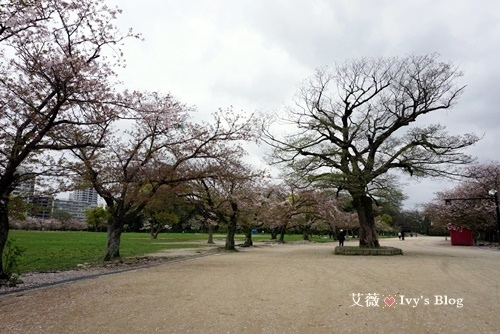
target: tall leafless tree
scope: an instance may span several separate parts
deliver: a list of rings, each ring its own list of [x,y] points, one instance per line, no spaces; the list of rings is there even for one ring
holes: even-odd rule
[[[449,135],[443,126],[439,124],[418,127],[415,123],[421,116],[446,110],[454,106],[465,87],[457,85],[457,79],[463,74],[452,64],[438,61],[438,55],[433,54],[421,56],[413,55],[403,58],[356,59],[332,69],[326,68],[317,70],[313,77],[304,83],[300,90],[296,106],[288,109],[284,119],[297,127],[299,132],[279,137],[267,123],[264,127],[265,141],[274,147],[274,162],[287,164],[310,181],[328,182],[332,187],[349,193],[359,217],[360,229],[360,246],[379,247],[373,212],[373,189],[383,187],[392,170],[398,170],[414,176],[449,176],[458,174],[457,166],[469,163],[474,160],[463,151],[480,140],[475,134]]]

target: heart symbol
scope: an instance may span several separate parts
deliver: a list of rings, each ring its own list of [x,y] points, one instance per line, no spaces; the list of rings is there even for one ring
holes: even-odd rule
[[[393,297],[385,297],[384,299],[384,303],[389,307],[391,307],[395,302],[395,298]]]

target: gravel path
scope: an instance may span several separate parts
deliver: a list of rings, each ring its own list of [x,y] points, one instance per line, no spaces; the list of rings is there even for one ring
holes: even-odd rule
[[[382,246],[400,246],[406,255],[389,257],[354,257],[333,255],[333,244],[281,245],[244,249],[236,253],[225,253],[95,278],[38,290],[0,297],[0,333],[288,333],[500,333],[500,252],[482,248],[451,246],[441,238],[419,237],[414,238],[382,240]]]
[[[199,247],[200,241],[195,248],[175,249],[171,249],[150,254],[146,257],[125,259],[119,262],[111,262],[104,265],[95,266],[83,265],[78,269],[72,270],[49,272],[44,272],[24,273],[22,276],[23,283],[10,287],[4,285],[0,286],[0,296],[38,289],[102,276],[158,266],[164,264],[177,262],[209,255],[219,252],[223,244],[222,242],[212,245],[208,245],[204,247]]]

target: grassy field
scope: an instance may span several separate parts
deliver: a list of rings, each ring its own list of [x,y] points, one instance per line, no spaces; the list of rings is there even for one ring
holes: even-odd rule
[[[107,238],[106,233],[84,232],[40,231],[31,231],[11,230],[8,235],[14,246],[18,246],[24,249],[23,255],[18,260],[18,268],[21,273],[35,271],[52,271],[74,269],[79,264],[87,263],[96,264],[102,263],[106,248]],[[140,257],[164,249],[204,247],[204,242],[197,245],[188,242],[208,240],[208,235],[201,233],[167,233],[161,234],[154,240],[146,233],[122,233],[120,252],[122,257]],[[254,234],[252,238],[254,242],[267,241],[271,239],[269,234]],[[302,235],[286,235],[285,241],[296,241],[302,239]],[[214,239],[225,240],[225,234],[215,234]],[[234,238],[239,242],[244,240],[244,235],[238,235]],[[313,238],[312,241],[327,241],[328,239]]]

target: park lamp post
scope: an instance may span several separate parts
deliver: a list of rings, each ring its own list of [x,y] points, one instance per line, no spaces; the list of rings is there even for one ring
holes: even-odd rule
[[[496,210],[496,219],[497,231],[497,235],[499,239],[499,244],[500,242],[500,214],[499,203],[498,194],[497,190],[493,189],[488,192],[491,200],[494,201]]]

